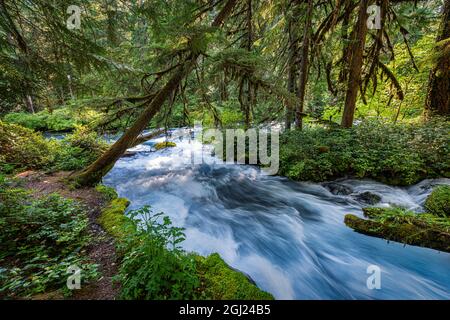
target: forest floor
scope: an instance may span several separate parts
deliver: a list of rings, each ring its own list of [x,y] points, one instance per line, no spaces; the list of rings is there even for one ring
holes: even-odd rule
[[[90,283],[79,290],[75,290],[73,294],[68,299],[112,300],[116,298],[120,289],[116,283],[113,283],[113,276],[117,274],[118,264],[114,240],[101,226],[97,221],[102,209],[107,203],[101,193],[92,188],[75,189],[64,183],[64,179],[71,173],[67,172],[58,172],[50,174],[34,171],[26,171],[15,176],[21,179],[24,188],[32,190],[32,196],[37,198],[43,196],[53,193],[57,193],[64,197],[76,200],[85,206],[89,221],[88,230],[91,240],[87,248],[87,254],[92,263],[98,264],[98,269],[101,275],[97,281]],[[64,299],[63,295],[58,292],[52,292],[35,296],[33,299]]]

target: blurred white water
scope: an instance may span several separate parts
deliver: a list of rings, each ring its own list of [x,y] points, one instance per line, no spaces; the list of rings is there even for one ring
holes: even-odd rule
[[[450,299],[450,254],[429,249],[408,246],[358,234],[345,226],[343,220],[346,213],[362,215],[361,208],[368,205],[358,197],[366,191],[382,197],[379,206],[399,205],[420,212],[425,198],[436,184],[450,184],[450,179],[426,180],[408,188],[398,188],[367,180],[345,180],[333,182],[346,188],[348,194],[337,195],[332,193],[322,184],[292,182],[282,177],[264,175],[254,166],[225,164],[211,155],[211,146],[201,144],[186,131],[174,130],[170,139],[176,143],[176,147],[153,152],[152,144],[166,140],[163,136],[132,149],[139,152],[134,156],[121,159],[104,179],[104,183],[116,188],[120,196],[130,198],[132,210],[148,203],[156,213],[162,211],[170,216],[175,225],[184,227],[187,238],[183,245],[185,249],[205,255],[215,252],[220,253],[227,263],[251,276],[261,288],[270,292],[280,299]],[[370,290],[366,287],[367,265],[377,264],[382,270],[381,290]],[[191,166],[185,157],[192,155],[204,157],[206,164]]]

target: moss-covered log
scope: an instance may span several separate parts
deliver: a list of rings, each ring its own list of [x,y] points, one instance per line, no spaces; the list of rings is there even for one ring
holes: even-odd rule
[[[400,209],[368,208],[364,208],[364,215],[370,219],[363,219],[351,214],[346,215],[344,221],[347,226],[360,233],[412,245],[426,247],[447,252],[450,252],[450,223],[449,219],[436,217],[430,214],[418,214]]]

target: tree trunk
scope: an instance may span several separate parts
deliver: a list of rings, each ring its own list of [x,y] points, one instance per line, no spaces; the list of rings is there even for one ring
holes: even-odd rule
[[[288,61],[288,73],[287,88],[290,93],[295,94],[297,90],[296,89],[297,74],[296,69],[297,69],[298,47],[298,35],[297,31],[298,21],[298,8],[295,2],[291,4],[293,5],[292,12],[292,16],[288,16],[288,21],[287,32],[289,36]],[[294,110],[291,105],[287,105],[285,112],[285,130],[290,130],[292,123],[294,119]]]
[[[299,99],[295,114],[296,119],[295,120],[296,128],[302,130],[302,122],[304,107],[305,94],[308,77],[309,61],[309,53],[311,30],[311,25],[313,5],[313,0],[308,0],[308,4],[306,17],[303,35],[302,46],[301,59],[300,64],[299,83],[299,87],[297,95]]]
[[[342,118],[341,127],[348,128],[352,127],[353,123],[357,95],[360,87],[361,76],[363,61],[363,55],[366,35],[367,33],[367,21],[368,17],[367,10],[369,0],[360,0],[358,18],[353,34],[351,46],[351,57],[349,65],[348,81],[343,115]]]
[[[93,185],[99,182],[106,173],[113,167],[115,163],[128,148],[134,143],[136,139],[149,123],[154,116],[161,108],[166,100],[170,97],[180,84],[183,78],[187,76],[192,70],[200,53],[192,53],[190,58],[182,65],[178,67],[172,76],[160,91],[156,95],[150,103],[144,110],[131,127],[101,156],[93,163],[79,174],[75,175],[72,179],[78,186],[82,186]],[[212,24],[213,27],[219,27],[223,22],[229,16],[238,0],[228,0],[222,9],[216,17]]]
[[[343,43],[341,69],[339,75],[339,83],[344,83],[347,81],[348,71],[348,67],[351,54],[349,47],[349,41],[348,29],[349,27],[351,14],[353,10],[352,6],[350,1],[346,1],[343,15],[343,19],[341,31],[341,42]]]
[[[290,64],[288,71],[288,84],[287,82],[288,91],[295,94],[295,90],[296,76],[294,68],[293,69],[294,64],[291,66]],[[286,110],[285,127],[286,131],[291,129],[291,124],[293,120],[293,110],[291,106],[286,106]]]
[[[436,64],[430,72],[429,79],[428,90],[425,105],[425,116],[428,118],[434,115],[449,116],[450,84],[450,56],[449,51],[450,47],[450,43],[437,44],[437,50],[439,55],[437,59]],[[445,0],[443,10],[441,24],[437,38],[438,43],[450,37],[450,0]]]
[[[251,124],[251,114],[253,107],[254,98],[253,97],[253,85],[249,77],[246,76],[243,80],[243,87],[244,91],[243,94],[244,96],[242,100],[243,104],[243,108],[245,116],[245,128],[248,129]],[[246,50],[251,53],[252,49],[253,40],[252,9],[252,0],[246,0],[246,32],[247,32],[244,45]]]
[[[25,103],[30,112],[34,114],[35,112],[33,100],[31,96],[31,95],[27,94],[29,95],[26,95]]]

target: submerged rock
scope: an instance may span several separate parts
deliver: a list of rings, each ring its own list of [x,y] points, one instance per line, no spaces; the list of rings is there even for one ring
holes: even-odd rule
[[[323,184],[324,187],[329,190],[332,194],[339,195],[349,195],[353,192],[352,188],[342,184],[334,182],[331,182]]]
[[[129,151],[127,150],[122,156],[122,158],[132,157],[139,153],[139,151]]]
[[[369,205],[374,205],[380,202],[382,197],[377,194],[367,191],[365,191],[354,196],[355,199]]]

